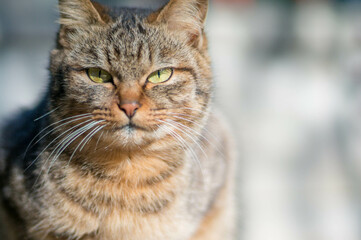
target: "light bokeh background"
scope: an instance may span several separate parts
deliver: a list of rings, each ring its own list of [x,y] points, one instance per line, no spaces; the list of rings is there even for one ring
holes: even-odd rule
[[[216,83],[216,104],[224,113],[231,123],[238,150],[237,189],[238,196],[239,240],[361,240],[361,1],[296,1],[212,0],[207,25]],[[40,98],[47,84],[48,53],[53,46],[57,27],[56,0],[0,0],[0,122],[22,107],[32,107]],[[148,0],[138,1],[103,0],[102,3],[130,6],[139,6],[156,8],[166,1]]]

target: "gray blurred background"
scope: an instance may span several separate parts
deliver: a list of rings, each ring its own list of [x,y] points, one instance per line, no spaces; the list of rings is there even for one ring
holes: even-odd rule
[[[216,103],[230,121],[238,148],[237,184],[239,208],[239,239],[252,240],[361,240],[361,4],[357,1],[298,1],[212,0],[207,26],[216,82]],[[48,53],[53,46],[57,27],[56,0],[0,0],[0,122],[20,108],[31,106],[39,99],[47,84]],[[108,4],[157,8],[167,1],[151,0],[144,1],[105,0],[99,2]]]

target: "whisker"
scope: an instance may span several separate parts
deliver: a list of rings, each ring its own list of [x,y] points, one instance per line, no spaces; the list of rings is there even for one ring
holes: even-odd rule
[[[32,121],[34,121],[34,122],[38,121],[43,118],[49,115],[59,109],[59,107],[56,108],[43,115],[39,117]]]
[[[181,116],[190,117],[195,120],[201,119],[203,117],[200,117],[193,115],[181,113],[170,112],[166,112],[168,113],[165,113],[165,115],[171,114],[173,115],[177,115]]]
[[[60,142],[57,146],[52,152],[46,161],[47,163],[55,152],[56,152],[55,156],[53,158],[47,171],[47,175],[55,162],[68,146],[76,139],[84,133],[92,128],[101,121],[97,121],[99,122],[93,122],[89,123],[76,131],[70,134]]]
[[[179,122],[171,120],[172,119],[168,119],[168,121],[169,121],[177,125],[177,126],[185,128],[189,134],[194,134],[200,137],[206,141],[210,144],[212,145],[212,143],[201,133]]]
[[[97,150],[99,142],[100,142],[100,140],[104,133],[104,131],[103,131],[98,138],[97,142],[96,143],[95,150]]]
[[[203,110],[192,108],[185,107],[183,108],[178,108],[181,109],[185,109],[198,112],[203,114],[205,111]]]
[[[193,121],[182,117],[172,116],[172,117],[190,122],[200,127],[215,140],[217,144],[215,144],[212,142],[206,137],[201,133],[200,133],[194,129],[191,128],[181,123],[169,119],[169,121],[179,124],[190,131],[195,133],[199,136],[206,141],[215,148],[216,148],[217,152],[221,154],[222,156],[224,155],[220,148],[222,145],[219,139],[214,135],[206,128],[205,128],[201,125]]]
[[[178,134],[171,128],[167,126],[164,126],[163,124],[164,129],[165,127],[167,131],[168,129],[167,133],[171,134],[174,139],[175,137],[175,139],[179,144],[180,142],[180,147],[182,148],[184,152],[191,151],[191,150],[186,143],[187,142],[184,142],[183,138]],[[192,157],[196,157],[193,153],[195,152],[192,152]]]
[[[207,154],[206,154],[204,149],[199,143],[191,134],[190,132],[186,131],[183,129],[178,125],[178,126],[166,121],[167,123],[177,129],[186,134],[186,136],[190,138],[199,148],[207,159]],[[173,123],[175,123],[174,120]]]
[[[83,133],[87,131],[93,126],[94,122],[91,122],[73,132],[69,134],[59,143],[55,149],[55,150],[58,149],[57,153],[54,158],[58,158],[56,157],[61,154],[62,151],[63,153],[63,149],[65,150],[73,141]]]
[[[119,139],[115,138],[107,147],[104,147],[104,150],[108,150],[111,146],[112,145]],[[105,133],[109,134],[110,130],[106,130],[108,131]]]
[[[89,133],[90,134],[86,136],[87,140],[85,141],[83,145],[80,149],[81,152],[85,146],[96,133],[101,129],[105,127],[106,126],[99,126],[97,127]]]
[[[203,169],[201,163],[198,158],[197,154],[194,151],[181,136],[177,133],[171,128],[163,125],[162,126],[171,131],[168,133],[172,132],[171,136],[173,136],[177,141],[178,142],[187,149],[191,154],[193,159],[198,165],[200,169],[202,177],[203,182],[204,184],[205,180]],[[168,122],[163,121],[161,120],[157,120],[167,125],[177,128],[179,130],[181,130]]]
[[[25,158],[27,153],[29,150],[30,149],[38,143],[45,137],[49,134],[53,132],[57,129],[68,124],[85,118],[90,117],[91,114],[80,114],[82,115],[78,115],[66,118],[51,124],[38,133],[30,142],[27,147],[24,154],[24,158]],[[72,119],[74,120],[70,121],[69,121],[58,126],[52,129],[44,135],[34,143],[34,142],[36,139],[38,137],[45,131],[53,126],[57,124]]]
[[[63,151],[73,142],[79,137],[94,126],[94,122],[92,122],[75,131],[66,137],[68,138],[67,143],[63,146],[64,150]],[[60,152],[59,156],[61,154]],[[71,160],[67,161],[70,162],[70,161]]]
[[[85,124],[87,122],[91,122],[94,120],[88,120],[86,121],[81,123],[69,129],[65,132],[60,135],[56,138],[43,149],[42,154],[41,152],[38,156],[31,164],[35,163],[35,162],[50,145],[60,137],[75,128],[81,125],[81,124]],[[35,187],[41,175],[41,173],[45,170],[43,169],[42,168],[36,179],[33,185],[33,187]],[[59,146],[59,143],[57,146],[48,157],[44,164],[45,165],[47,164],[54,152]],[[92,123],[87,123],[86,125],[77,130],[76,131],[76,132],[80,130],[80,129],[84,129],[84,127],[88,126]],[[47,174],[48,174],[50,170],[53,163],[52,161],[49,168],[48,167]],[[69,134],[64,138],[70,138],[68,137],[74,133],[74,132]],[[63,140],[64,142],[64,139]]]
[[[171,134],[181,145],[184,151],[187,152],[187,149],[191,154],[191,159],[196,163],[200,170],[202,177],[202,182],[205,183],[205,177],[202,165],[197,155],[194,151],[180,135],[171,129],[169,127],[170,131],[174,134]]]
[[[69,162],[72,160],[75,154],[84,141],[85,141],[86,137],[82,139],[82,140],[75,149],[70,158]],[[102,120],[100,121],[94,122],[92,126],[85,131],[80,134],[81,135],[93,127],[97,124],[105,121],[106,120]]]
[[[176,110],[183,110],[181,109],[190,110],[196,112],[198,112],[204,114],[205,111],[203,109],[199,109],[186,107],[181,107],[183,108],[166,108],[152,109],[150,110],[156,111],[167,110],[165,111]]]
[[[80,123],[67,130],[58,136],[49,143],[38,155],[32,162],[24,171],[24,172],[28,170],[39,158],[45,151],[48,147],[52,145],[55,141],[65,134],[79,126],[86,123],[86,122],[93,121],[91,120],[87,120],[87,121]]]

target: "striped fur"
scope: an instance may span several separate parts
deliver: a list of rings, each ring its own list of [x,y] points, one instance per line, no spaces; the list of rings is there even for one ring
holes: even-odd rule
[[[22,112],[10,122],[3,130],[0,163],[3,206],[0,210],[0,218],[9,225],[3,239],[118,240],[151,240],[159,239],[178,240],[231,239],[233,234],[232,152],[227,131],[211,103],[213,93],[210,60],[207,50],[207,40],[203,30],[208,4],[206,0],[171,0],[166,6],[155,12],[138,9],[110,9],[87,0],[59,0],[60,16],[60,28],[55,49],[51,52],[49,69],[51,78],[48,91],[35,109]],[[113,76],[112,82],[102,84],[91,82],[85,70],[92,67],[102,68]],[[174,69],[172,79],[159,85],[147,82],[147,76],[156,70],[170,67]],[[119,106],[125,101],[136,101],[140,107],[130,120]]]

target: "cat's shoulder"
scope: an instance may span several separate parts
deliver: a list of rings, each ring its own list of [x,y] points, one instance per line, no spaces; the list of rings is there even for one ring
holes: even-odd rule
[[[24,109],[16,113],[6,119],[1,126],[0,137],[0,168],[4,165],[4,161],[9,158],[13,159],[19,157],[25,150],[27,146],[31,140],[37,133],[40,129],[41,125],[40,121],[33,121],[40,116],[45,109],[41,102],[38,106],[32,109]]]

